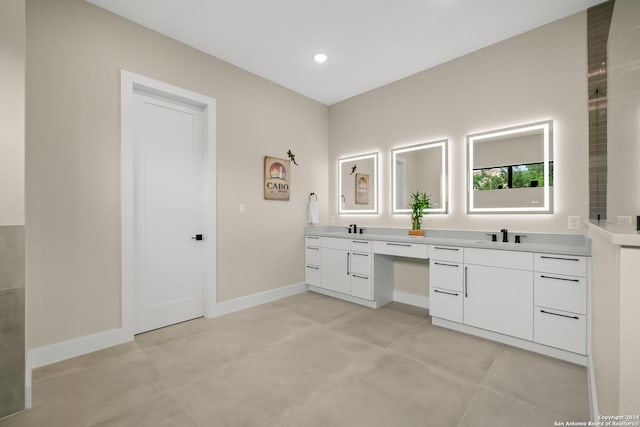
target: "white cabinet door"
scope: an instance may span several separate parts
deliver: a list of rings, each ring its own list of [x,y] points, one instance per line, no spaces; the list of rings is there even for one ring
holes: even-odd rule
[[[350,292],[350,277],[348,267],[349,259],[349,252],[341,249],[321,248],[321,264],[322,268],[321,281],[321,287],[348,295]]]
[[[533,272],[529,271],[474,265],[467,265],[465,269],[464,306],[464,324],[528,340],[533,340]]]

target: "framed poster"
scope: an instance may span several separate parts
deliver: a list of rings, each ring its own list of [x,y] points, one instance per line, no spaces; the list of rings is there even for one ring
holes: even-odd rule
[[[273,157],[265,156],[264,163],[264,198],[267,200],[275,200],[288,201],[290,197],[290,161]]]
[[[355,204],[362,204],[369,205],[369,174],[356,173],[356,197]]]

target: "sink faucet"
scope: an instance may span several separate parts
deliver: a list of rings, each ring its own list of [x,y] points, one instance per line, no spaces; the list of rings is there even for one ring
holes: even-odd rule
[[[355,224],[350,224],[349,227],[349,233],[353,233],[356,234],[357,232],[357,225]]]
[[[502,242],[508,242],[508,230],[506,229],[501,229],[500,231],[502,234]]]

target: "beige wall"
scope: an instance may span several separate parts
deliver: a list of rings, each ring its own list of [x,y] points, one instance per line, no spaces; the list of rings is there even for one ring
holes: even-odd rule
[[[327,107],[80,0],[27,0],[27,180],[28,348],[34,348],[119,327],[121,314],[120,247],[120,68],[210,96],[217,100],[218,298],[219,302],[303,281],[303,228],[306,224],[308,193],[315,192],[319,197],[321,221],[327,221],[327,150],[328,116]],[[263,156],[285,157],[290,148],[301,166],[293,166],[291,202],[265,201],[262,194]],[[246,215],[238,215],[238,204],[246,204]]]
[[[347,155],[375,151],[380,151],[381,216],[337,216],[336,194],[331,192],[330,215],[336,215],[336,223],[347,224],[356,221],[364,226],[375,225],[409,227],[409,216],[392,216],[390,206],[390,151],[393,147],[446,138],[450,139],[450,182],[451,186],[450,215],[434,215],[437,227],[498,230],[504,228],[521,231],[567,232],[567,215],[579,215],[586,219],[588,210],[587,81],[586,60],[586,12],[575,15],[489,47],[375,90],[331,106],[329,110],[330,128],[329,137],[330,189],[335,188],[337,158]],[[554,215],[466,215],[465,165],[466,161],[465,139],[468,134],[551,118],[555,121],[554,145],[556,206]]]
[[[612,17],[608,46],[608,156],[607,217],[615,222],[617,216],[632,216],[635,225],[635,216],[640,214],[640,48],[640,31],[638,27],[640,20],[640,3],[636,0],[616,0]]]
[[[24,99],[25,82],[24,78],[25,66],[25,7],[24,0],[2,0],[0,4],[0,182],[0,225],[24,225],[25,218],[24,155],[24,128],[25,124]]]

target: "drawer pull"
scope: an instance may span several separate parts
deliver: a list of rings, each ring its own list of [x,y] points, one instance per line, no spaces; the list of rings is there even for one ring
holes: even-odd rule
[[[409,244],[393,243],[391,243],[387,242],[386,245],[393,246],[410,247],[413,245]]]
[[[579,279],[574,279],[555,277],[543,275],[540,275],[541,278],[557,280],[574,282],[579,283]]]
[[[368,277],[359,275],[357,274],[352,274],[352,277],[354,277],[362,279],[368,280]]]
[[[369,254],[365,254],[361,253],[352,252],[352,255],[367,257],[369,256]]]
[[[547,256],[541,256],[542,259],[551,259],[555,260],[574,261],[580,261],[580,259],[576,258],[557,257]]]
[[[450,264],[438,262],[435,262],[434,264],[443,266],[456,267],[456,268],[459,267],[459,264]]]
[[[465,298],[468,298],[468,290],[467,281],[468,271],[468,267],[465,266],[464,271],[464,290]]]
[[[541,309],[540,311],[541,313],[553,315],[563,317],[572,319],[579,320],[579,317],[577,316],[572,316],[556,313],[546,311]]]
[[[307,236],[308,239],[319,239],[319,237],[311,236]]]
[[[307,249],[311,250],[315,250],[317,251],[320,249],[317,247],[311,247],[307,246]]]
[[[442,247],[440,247],[434,246],[434,249],[443,250],[455,251],[459,251],[459,248]]]
[[[434,288],[434,292],[448,295],[457,296],[460,294],[456,293],[442,291],[435,289]]]
[[[307,265],[306,267],[311,269],[318,270],[319,270],[319,267]]]
[[[369,242],[367,241],[362,241],[352,240],[352,243],[361,244],[369,244]]]

